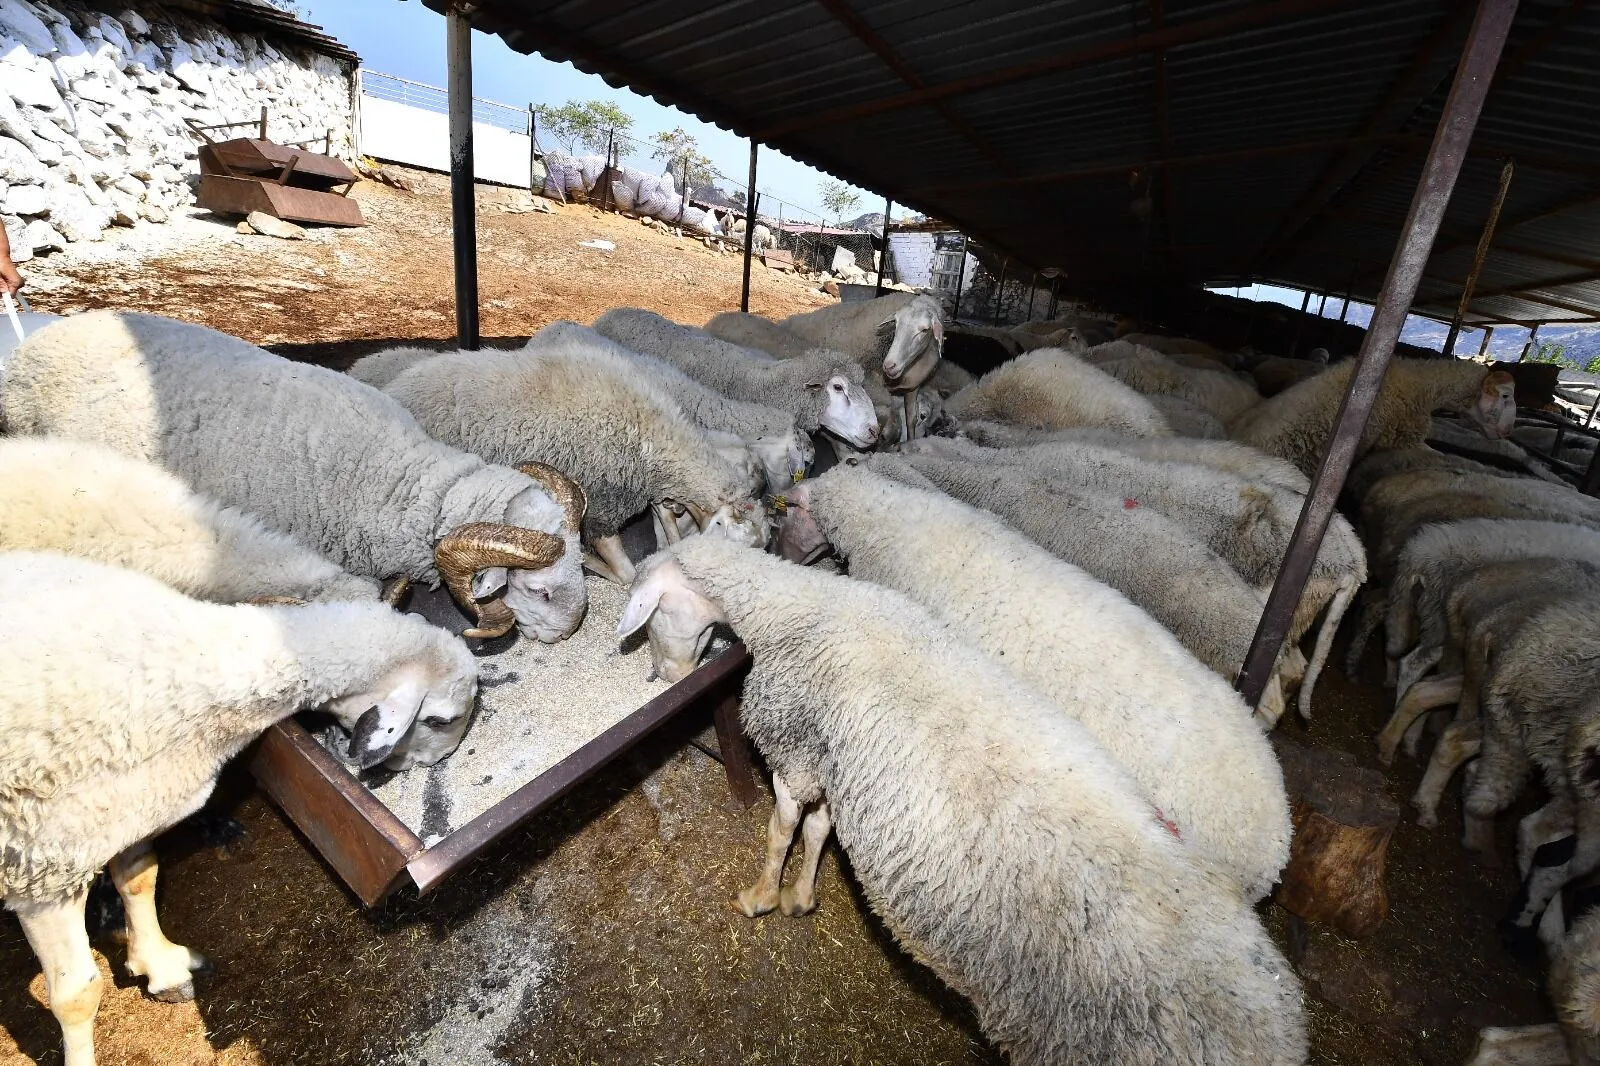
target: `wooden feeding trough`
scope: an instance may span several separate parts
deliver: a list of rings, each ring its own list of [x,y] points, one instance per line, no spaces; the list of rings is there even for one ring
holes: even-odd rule
[[[312,151],[306,144],[282,145],[266,139],[266,112],[263,108],[257,137],[246,137],[217,142],[209,135],[212,130],[257,124],[253,121],[205,126],[191,124],[191,128],[206,142],[198,149],[201,181],[197,202],[200,207],[223,214],[246,215],[257,210],[285,220],[345,226],[365,225],[358,203],[347,196],[359,176],[342,161],[325,153],[331,145],[331,132],[322,138],[324,152]]]
[[[357,777],[302,725],[290,719],[266,732],[249,762],[256,779],[356,895],[370,907],[408,883],[425,893],[672,719],[692,709],[712,707],[720,752],[734,798],[748,807],[757,796],[748,750],[738,722],[739,693],[751,660],[741,643],[731,643],[687,678],[670,686],[646,685],[649,650],[638,646],[624,656],[611,645],[627,592],[591,578],[589,616],[577,635],[555,646],[501,637],[508,646],[480,656],[480,711],[458,751],[435,767],[417,767],[400,774]],[[459,632],[466,624],[443,594],[421,594],[413,609]],[[461,819],[441,818],[434,802],[443,797],[447,811],[454,793],[469,793]],[[579,704],[605,701],[588,690],[608,692],[610,704],[587,716]],[[518,746],[538,748],[537,759],[525,759]]]

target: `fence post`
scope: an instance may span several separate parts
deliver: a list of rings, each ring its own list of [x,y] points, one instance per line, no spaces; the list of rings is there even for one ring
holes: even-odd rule
[[[758,203],[758,194],[756,190],[757,172],[758,144],[753,137],[751,142],[746,204],[746,224],[740,310],[748,314],[753,245]]]
[[[537,161],[536,135],[537,131],[536,120],[536,107],[531,101],[527,107],[527,127],[530,144],[529,149],[529,187],[530,193],[535,193],[535,165]]]
[[[447,77],[450,144],[452,227],[457,335],[458,347],[474,351],[480,344],[479,320],[472,117],[472,27],[468,17],[453,7],[447,17]]]
[[[1379,294],[1342,405],[1236,684],[1248,704],[1257,706],[1271,677],[1350,466],[1353,461],[1445,213],[1518,5],[1516,0],[1481,0],[1465,45],[1398,242]]]

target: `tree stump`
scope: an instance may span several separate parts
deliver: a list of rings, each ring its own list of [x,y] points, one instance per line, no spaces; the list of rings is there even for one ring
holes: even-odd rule
[[[1385,876],[1387,850],[1400,815],[1400,805],[1388,794],[1386,781],[1380,772],[1360,766],[1353,756],[1340,752],[1308,747],[1274,736],[1291,804],[1293,835],[1291,854],[1274,897],[1282,908],[1301,919],[1325,923],[1352,939],[1372,935],[1386,918],[1389,907]]]

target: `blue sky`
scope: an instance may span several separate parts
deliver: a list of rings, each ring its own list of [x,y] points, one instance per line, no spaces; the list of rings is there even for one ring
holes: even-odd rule
[[[634,118],[633,135],[643,138],[681,126],[696,136],[717,169],[743,186],[748,170],[749,142],[687,114],[624,89],[614,89],[598,77],[582,73],[571,66],[513,52],[497,37],[474,33],[474,95],[519,107],[532,103],[560,105],[568,100],[604,99],[615,103]],[[422,6],[419,0],[298,0],[307,17],[359,53],[366,68],[441,87],[445,80],[445,18]],[[757,190],[810,211],[814,215],[822,214],[816,186],[826,175],[764,147],[758,165]],[[883,210],[881,196],[859,189],[862,199],[854,214]],[[776,211],[776,205],[762,204],[762,212]]]

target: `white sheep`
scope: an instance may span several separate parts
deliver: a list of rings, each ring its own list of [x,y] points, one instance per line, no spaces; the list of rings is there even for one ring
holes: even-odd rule
[[[379,582],[347,573],[285,535],[268,529],[254,516],[194,494],[163,469],[97,445],[60,438],[0,437],[0,551],[57,551],[143,572],[192,597],[224,603],[279,597],[307,600],[377,600]]]
[[[356,574],[445,583],[462,608],[479,618],[469,636],[499,636],[516,625],[525,635],[551,643],[575,632],[586,608],[578,530],[583,508],[581,490],[555,470],[530,464],[521,471],[495,465],[431,439],[395,400],[340,373],[282,359],[235,338],[195,325],[144,314],[95,312],[67,317],[29,337],[17,350],[3,386],[10,431],[65,436],[95,442],[166,467],[196,491],[256,515]]]
[[[763,316],[746,312],[724,312],[711,317],[702,331],[748,352],[762,353],[772,359],[787,359],[801,357],[817,349],[815,345],[799,335]],[[596,329],[602,328],[597,319]]]
[[[760,252],[775,246],[773,235],[768,227],[758,221],[755,226],[752,237],[752,243],[753,251]],[[742,245],[744,235],[746,231],[746,220],[742,217],[732,218],[727,228],[728,235]]]
[[[573,325],[516,352],[453,352],[419,363],[390,382],[385,391],[409,411],[432,437],[498,464],[532,459],[560,469],[583,485],[588,505],[582,527],[584,538],[601,558],[588,564],[604,577],[627,584],[634,569],[620,541],[622,525],[655,505],[674,504],[690,511],[701,528],[725,505],[753,525],[760,523],[753,498],[759,487],[743,468],[732,465],[663,390],[655,389],[631,359],[591,331]]]
[[[347,375],[375,388],[382,389],[397,376],[416,364],[439,354],[436,350],[411,346],[399,346],[372,353],[359,359],[346,370]]]
[[[861,368],[841,354],[815,350],[788,360],[774,360],[691,327],[682,327],[654,313],[635,308],[617,308],[600,315],[593,325],[594,330],[630,348],[666,362],[702,384],[730,398],[776,408],[791,415],[802,432],[825,430],[851,445],[865,449],[878,443],[879,431],[876,413],[864,386]]]
[[[201,807],[224,764],[264,729],[300,709],[321,706],[356,726],[353,745],[366,765],[381,760],[412,724],[439,717],[464,722],[476,692],[476,663],[461,641],[415,617],[399,615],[380,603],[327,603],[288,607],[224,606],[195,601],[142,574],[55,554],[0,553],[0,718],[6,725],[0,747],[0,898],[18,917],[45,971],[51,1009],[61,1026],[69,1066],[94,1066],[93,1026],[102,986],[84,927],[86,891],[99,869],[108,864],[129,916],[128,971],[146,978],[149,994],[172,1001],[192,997],[191,971],[201,959],[166,939],[155,917],[156,862],[149,839]]]
[[[1507,435],[1515,418],[1514,382],[1506,372],[1487,372],[1478,364],[1463,361],[1397,359],[1391,362],[1359,444],[1357,457],[1375,449],[1421,446],[1428,434],[1434,408],[1453,408],[1467,411],[1489,437]],[[1314,473],[1330,436],[1355,367],[1353,359],[1329,369],[1245,411],[1228,428],[1232,438],[1292,462],[1308,476]]]
[[[1109,447],[1144,458],[1194,463],[1233,473],[1248,479],[1281,486],[1302,494],[1309,493],[1310,480],[1290,463],[1237,442],[1224,440],[1193,440],[1169,437],[1137,437],[1099,429],[1034,430],[999,422],[974,420],[960,422],[958,436],[988,447],[1019,447],[1056,441],[1075,441]]]
[[[739,903],[752,916],[780,906],[791,915],[814,908],[817,856],[834,828],[871,905],[910,953],[973,1001],[983,1032],[1019,1066],[1061,1062],[1172,1063],[1248,1066],[1304,1062],[1306,1039],[1298,982],[1233,884],[1199,867],[1128,776],[1083,728],[984,654],[966,648],[915,603],[885,588],[802,568],[753,551],[697,536],[645,562],[618,631],[625,635],[648,625],[652,654],[669,680],[691,670],[714,623],[729,624],[754,656],[740,718],[771,766],[776,799],[763,872]],[[793,889],[778,890],[787,853],[805,807],[815,805],[804,817],[805,864]]]
[[[651,323],[648,331],[636,338],[626,337],[636,320],[621,316],[611,320],[610,335],[569,322],[556,322],[544,327],[528,343],[529,348],[558,340],[569,351],[580,351],[585,345],[630,359],[650,382],[673,399],[686,415],[707,429],[734,434],[741,438],[760,464],[771,489],[775,493],[805,474],[814,458],[814,447],[809,437],[796,426],[794,416],[778,408],[732,399],[698,382],[684,372],[634,346],[632,340],[650,344],[677,325],[665,319]],[[676,327],[693,335],[689,327]]]
[[[1146,397],[1167,423],[1175,436],[1206,440],[1225,440],[1227,436],[1225,424],[1214,415],[1200,406],[1177,396],[1155,393],[1145,393]]]
[[[1231,565],[1246,582],[1263,593],[1271,590],[1286,554],[1304,501],[1303,495],[1270,483],[1254,482],[1231,473],[1188,462],[1147,459],[1090,443],[1058,442],[1009,449],[988,449],[958,440],[931,438],[905,445],[906,452],[939,455],[982,465],[1011,463],[1058,480],[1072,490],[1116,496],[1149,507],[1180,524]],[[1309,718],[1313,692],[1342,617],[1367,574],[1366,555],[1349,522],[1335,515],[1322,541],[1287,637],[1297,643],[1319,615],[1326,613],[1299,697],[1300,713]]]
[[[1198,369],[1182,366],[1160,353],[1121,340],[1089,351],[1082,358],[1143,394],[1170,395],[1200,406],[1226,425],[1262,401],[1254,387],[1224,369]]]
[[[829,545],[847,561],[849,575],[904,593],[1041,691],[1082,724],[1131,773],[1157,808],[1179,829],[1181,838],[1237,880],[1252,903],[1267,895],[1288,858],[1290,825],[1281,772],[1262,731],[1237,693],[1188,653],[1166,629],[1112,588],[1053,556],[991,515],[940,493],[903,485],[861,467],[841,466],[789,490],[781,543],[790,559]],[[1228,767],[1226,785],[1217,777],[1219,767]]]
[[[874,455],[868,459],[869,468],[902,481],[908,468],[959,500],[992,512],[1060,558],[1079,567],[1117,589],[1163,624],[1203,663],[1231,682],[1242,666],[1266,599],[1196,536],[1152,508],[1127,497],[1070,490],[1051,477],[1014,465],[989,466],[926,455]],[[1307,666],[1299,650],[1286,643],[1257,713],[1269,724],[1277,722],[1285,707],[1284,685],[1299,682]]]
[[[998,420],[1041,429],[1060,429],[1082,426],[1110,429],[1136,436],[1157,437],[1172,435],[1172,430],[1150,401],[1114,378],[1059,349],[1038,349],[1001,365],[946,401],[946,412],[961,422],[970,419]]]

